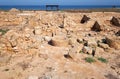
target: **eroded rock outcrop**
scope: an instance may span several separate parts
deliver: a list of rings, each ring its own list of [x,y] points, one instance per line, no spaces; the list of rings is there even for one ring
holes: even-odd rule
[[[118,26],[120,27],[120,19],[116,18],[117,17],[112,17],[111,21],[109,22],[113,25]]]
[[[85,15],[84,15],[81,20],[80,23],[84,24],[85,23],[88,21],[89,21],[90,18]]]
[[[95,22],[91,29],[93,31],[99,32],[102,31],[101,25],[96,21]]]

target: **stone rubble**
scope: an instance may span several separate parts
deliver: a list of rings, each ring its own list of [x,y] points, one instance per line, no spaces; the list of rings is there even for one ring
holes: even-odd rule
[[[42,11],[19,11],[15,9],[11,9],[9,12],[1,11],[0,12],[0,29],[10,29],[3,35],[0,34],[0,79],[107,79],[111,76],[108,74],[112,74],[116,79],[119,79],[120,75],[120,69],[119,65],[120,57],[120,33],[119,35],[120,28],[118,27],[113,27],[115,24],[115,26],[119,26],[119,19],[120,13],[110,12],[111,13],[106,12],[102,12],[82,13],[78,12],[78,13],[63,12],[59,11],[55,12],[51,11],[50,12]],[[94,58],[96,62],[92,63],[87,63],[85,60],[86,57],[90,57]],[[100,57],[102,57],[109,61],[107,62],[109,63],[103,63],[97,59]],[[0,31],[1,34],[4,31]],[[113,17],[111,21],[111,16]]]

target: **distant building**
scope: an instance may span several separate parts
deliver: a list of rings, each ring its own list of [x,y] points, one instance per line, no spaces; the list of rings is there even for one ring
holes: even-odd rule
[[[46,11],[58,11],[59,9],[59,5],[46,5]]]
[[[114,6],[113,4],[112,8],[116,8],[115,4]]]

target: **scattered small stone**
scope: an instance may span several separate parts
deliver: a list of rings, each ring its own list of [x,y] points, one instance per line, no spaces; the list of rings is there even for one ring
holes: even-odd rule
[[[88,46],[88,41],[84,39],[83,40],[84,46]]]
[[[107,44],[106,38],[103,38],[102,41],[102,43]]]
[[[83,43],[83,39],[78,38],[77,41],[79,43]]]
[[[64,73],[67,73],[69,71],[65,70]]]
[[[47,67],[47,70],[50,72],[54,70],[55,69],[51,67]]]
[[[64,57],[68,59],[72,59],[72,57],[68,54],[64,54]]]
[[[120,29],[118,32],[117,31],[115,35],[117,36],[120,36]]]
[[[4,71],[9,71],[9,69],[5,69]]]
[[[111,66],[112,69],[115,70],[115,66]]]
[[[45,41],[49,42],[52,38],[48,36],[45,36],[44,39]]]
[[[82,50],[82,52],[88,54],[92,54],[92,48],[85,46],[84,46]]]
[[[63,24],[58,27],[63,28],[64,28],[64,25]]]

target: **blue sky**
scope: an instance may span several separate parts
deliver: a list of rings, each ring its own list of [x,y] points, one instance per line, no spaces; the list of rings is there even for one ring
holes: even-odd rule
[[[41,5],[52,4],[67,5],[120,5],[120,0],[0,0],[0,5]]]

